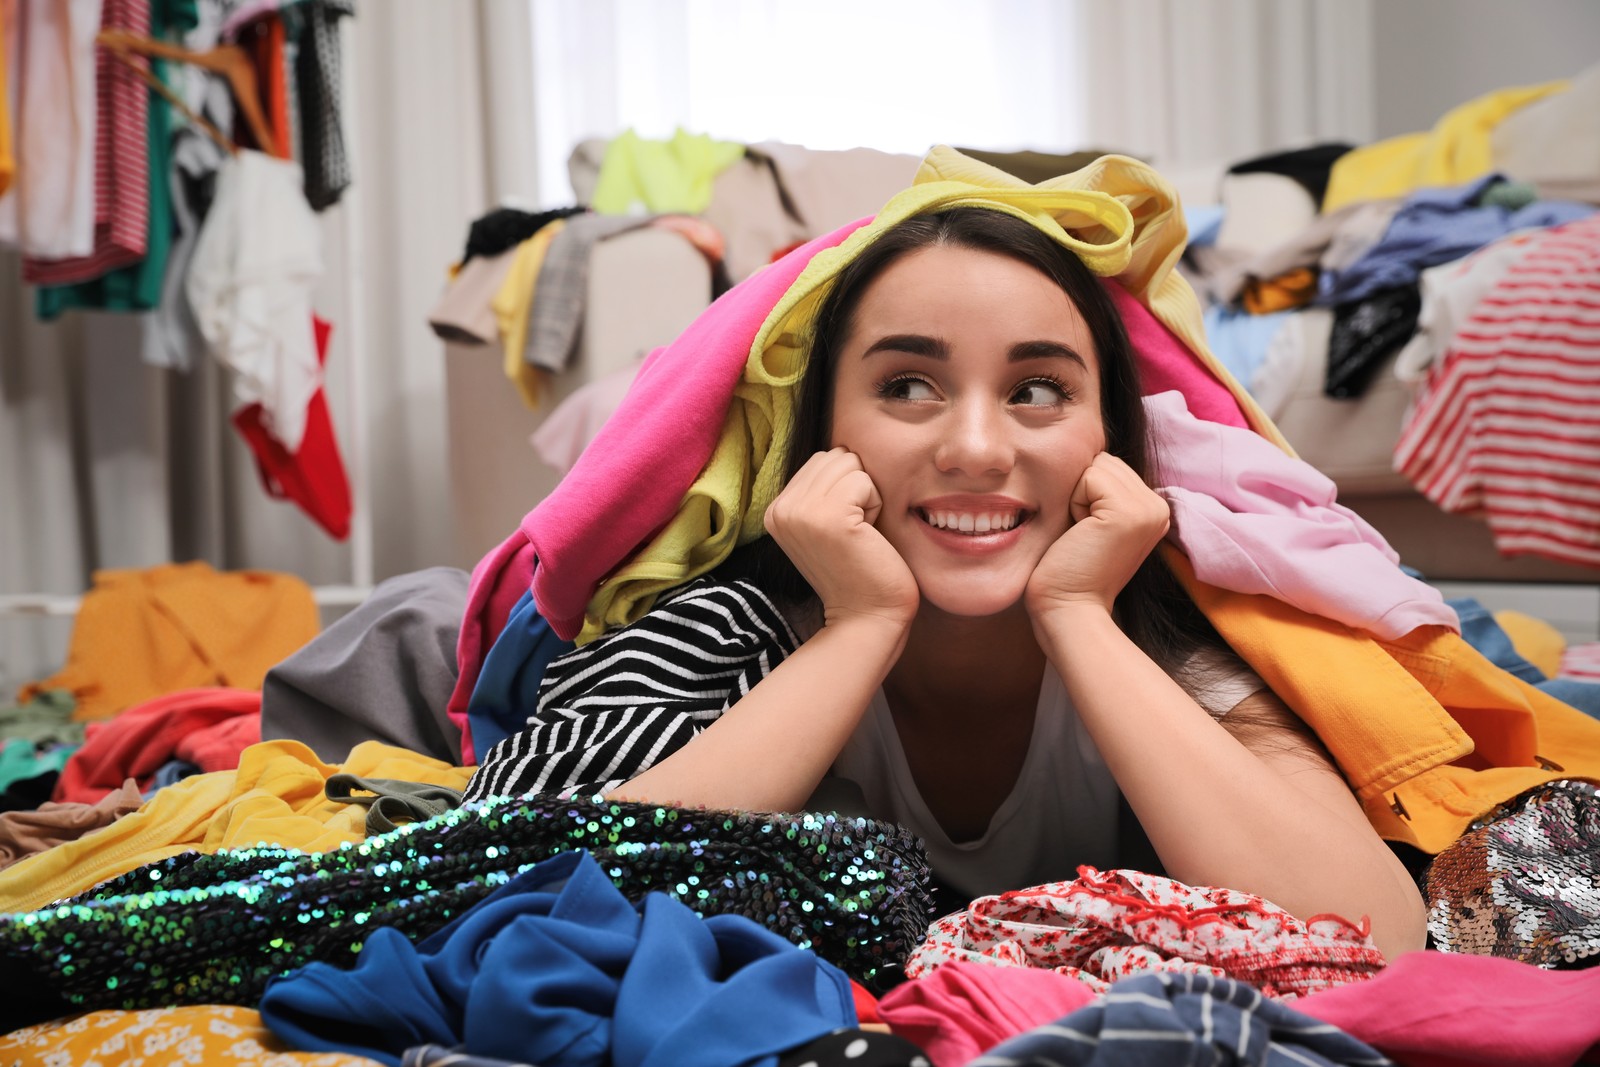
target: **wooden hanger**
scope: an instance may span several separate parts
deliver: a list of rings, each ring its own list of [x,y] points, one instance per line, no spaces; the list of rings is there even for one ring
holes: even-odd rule
[[[271,155],[281,157],[257,95],[254,69],[247,55],[241,48],[231,45],[220,45],[205,52],[194,52],[159,39],[114,29],[99,31],[96,42],[119,54],[133,53],[185,63],[224,75],[254,137],[261,149]],[[186,106],[183,111],[194,117]]]
[[[110,50],[117,61],[124,64],[153,90],[165,98],[169,103],[210,137],[229,155],[237,155],[239,148],[209,121],[191,109],[186,102],[163,81],[147,68],[134,62],[131,55],[117,49]]]

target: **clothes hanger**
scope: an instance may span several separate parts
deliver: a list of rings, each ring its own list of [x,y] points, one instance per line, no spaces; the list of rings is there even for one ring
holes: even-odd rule
[[[236,155],[239,150],[215,125],[191,109],[185,101],[164,82],[146,67],[136,64],[127,52],[112,47],[111,52],[115,59],[125,65],[153,90],[162,96],[176,109],[209,136],[229,155]]]
[[[195,52],[159,39],[113,29],[98,32],[96,41],[118,55],[137,54],[182,62],[224,75],[254,137],[261,149],[270,155],[281,157],[256,92],[254,68],[245,52],[236,46],[220,45],[205,52]],[[198,118],[185,106],[179,105],[190,118]],[[172,101],[172,94],[162,94]]]

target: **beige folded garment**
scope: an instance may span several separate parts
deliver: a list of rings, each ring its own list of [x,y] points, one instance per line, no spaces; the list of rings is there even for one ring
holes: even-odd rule
[[[144,803],[134,779],[128,778],[120,789],[109,793],[95,804],[47,802],[34,811],[12,811],[0,813],[0,870],[27,857],[68,841],[74,841],[138,809]]]
[[[497,343],[499,339],[497,321],[490,303],[509,272],[516,247],[491,257],[475,256],[462,266],[430,313],[428,321],[435,334],[444,340],[462,343],[487,345]]]

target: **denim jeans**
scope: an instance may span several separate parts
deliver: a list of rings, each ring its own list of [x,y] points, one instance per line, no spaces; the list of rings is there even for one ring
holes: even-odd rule
[[[1551,679],[1517,652],[1509,637],[1486,608],[1474,598],[1457,598],[1446,601],[1460,616],[1462,637],[1493,663],[1555,698],[1595,718],[1600,718],[1600,684],[1560,678]]]

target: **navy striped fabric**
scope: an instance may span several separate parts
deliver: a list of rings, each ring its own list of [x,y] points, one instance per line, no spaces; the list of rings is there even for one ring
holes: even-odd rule
[[[1056,1021],[1009,1039],[972,1062],[967,1067],[1112,1067],[1221,1067],[1234,1064],[1256,1067],[1302,1067],[1332,1065],[1379,1067],[1393,1062],[1337,1027],[1302,1014],[1246,984],[1209,975],[1153,973],[1122,980],[1096,1001]]]

